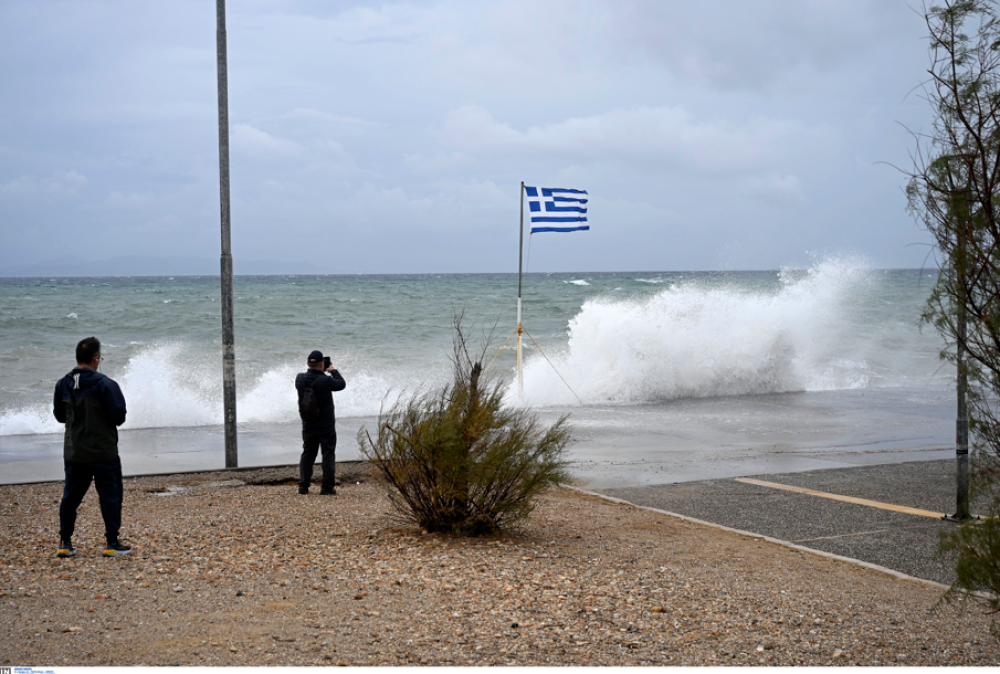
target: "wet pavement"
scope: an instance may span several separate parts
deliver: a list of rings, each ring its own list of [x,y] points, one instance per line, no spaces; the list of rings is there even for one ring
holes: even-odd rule
[[[119,451],[125,476],[131,476],[214,470],[225,468],[225,439],[223,426],[190,427],[119,430]],[[64,480],[62,433],[40,435],[0,436],[0,484],[12,484]],[[239,467],[261,467],[297,464],[302,450],[300,424],[257,424],[240,424],[237,441]],[[337,459],[343,461],[360,459],[354,437],[363,419],[338,420],[338,442]]]
[[[667,401],[638,405],[608,404],[538,410],[540,420],[547,424],[568,413],[575,437],[567,452],[572,474],[590,489],[601,489],[754,475],[948,458],[954,454],[954,392],[946,387],[901,388],[789,393]],[[136,475],[222,468],[225,464],[224,435],[221,426],[120,430],[120,448],[125,474]],[[0,483],[16,483],[62,479],[62,434],[0,436]],[[297,462],[301,446],[299,422],[278,423],[240,423],[238,441],[240,466],[282,465]],[[355,436],[361,427],[374,428],[375,417],[342,417],[338,419],[338,460],[359,459]]]
[[[566,410],[577,437],[570,450],[573,474],[589,489],[599,489],[706,480],[710,479],[950,458],[954,455],[955,391],[942,387],[921,387],[790,393],[680,400],[639,406],[597,406]],[[547,411],[545,421],[553,417]]]
[[[954,459],[850,467],[754,476],[755,480],[809,489],[814,491],[864,499],[892,506],[903,506],[930,512],[933,517],[840,501],[825,497],[739,481],[735,478],[593,490],[638,505],[650,507],[885,567],[911,576],[947,584],[955,578],[950,563],[935,556],[940,533],[953,530],[956,524],[938,518],[956,511],[956,463]]]

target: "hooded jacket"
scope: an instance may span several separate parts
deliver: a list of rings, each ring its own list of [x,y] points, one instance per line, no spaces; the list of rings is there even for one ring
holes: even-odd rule
[[[295,385],[297,390],[301,390],[308,385],[313,387],[320,410],[320,419],[314,422],[302,422],[303,431],[317,431],[335,428],[335,408],[332,393],[346,389],[346,382],[336,369],[331,370],[328,376],[321,371],[314,369],[310,369],[297,375]]]
[[[64,440],[64,458],[69,461],[89,463],[111,461],[118,457],[118,438],[117,427],[124,423],[126,416],[126,404],[118,384],[113,380],[89,367],[77,367],[56,383],[54,395],[53,413],[58,422],[66,424]]]

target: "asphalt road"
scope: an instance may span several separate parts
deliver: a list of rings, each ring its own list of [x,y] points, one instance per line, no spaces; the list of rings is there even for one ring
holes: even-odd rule
[[[597,491],[635,504],[651,507],[886,567],[912,576],[947,584],[954,580],[952,564],[935,556],[940,532],[951,531],[957,524],[930,517],[742,482],[736,478],[658,485],[601,489]],[[956,512],[956,461],[935,460],[752,476],[753,479],[874,501],[892,506],[904,506],[944,515]]]

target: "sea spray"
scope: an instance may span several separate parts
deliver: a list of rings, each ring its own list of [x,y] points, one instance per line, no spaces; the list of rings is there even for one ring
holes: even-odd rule
[[[123,429],[208,426],[222,424],[221,383],[219,379],[217,359],[192,355],[191,349],[179,344],[158,344],[146,347],[131,357],[120,374],[115,377],[125,394],[128,413]],[[306,370],[304,366],[284,364],[257,373],[243,372],[238,381],[237,412],[238,422],[297,422],[298,416],[294,381],[297,373]],[[417,378],[396,377],[392,379],[355,369],[351,359],[344,358],[344,371],[349,383],[347,390],[336,394],[335,403],[338,416],[367,416],[377,414],[383,404],[391,404],[406,388],[417,389],[423,382]],[[62,431],[62,425],[55,421],[49,405],[35,405],[0,413],[0,435],[15,435],[57,433]]]
[[[49,409],[38,406],[28,408],[21,408],[0,414],[0,436],[11,435],[25,435],[61,432],[63,427],[56,422]]]
[[[651,296],[625,299],[602,297],[587,300],[569,325],[567,346],[549,354],[552,364],[533,353],[523,371],[526,402],[535,405],[573,405],[578,397],[585,403],[610,402],[628,403],[808,390],[848,389],[903,384],[914,372],[907,361],[902,372],[891,365],[908,357],[888,350],[895,331],[908,329],[917,334],[915,318],[909,325],[885,324],[872,297],[879,295],[880,274],[856,260],[828,260],[805,272],[786,270],[778,273],[778,283],[769,288],[748,289],[746,285],[696,279],[681,281]],[[925,376],[930,349],[917,347],[918,377]]]
[[[191,358],[180,345],[153,346],[130,359],[123,374],[118,379],[121,389],[126,393],[127,427],[142,428],[153,428],[177,425],[177,420],[184,419],[186,426],[201,426],[222,422],[221,387],[211,369]]]

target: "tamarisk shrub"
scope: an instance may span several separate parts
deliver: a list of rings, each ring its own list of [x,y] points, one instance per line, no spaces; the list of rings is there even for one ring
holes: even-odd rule
[[[377,470],[392,505],[402,518],[432,532],[446,532],[469,536],[491,534],[510,529],[529,516],[539,493],[570,480],[563,455],[571,437],[566,415],[545,429],[531,410],[503,403],[504,384],[485,380],[482,365],[489,339],[478,354],[471,357],[459,314],[454,321],[453,380],[439,389],[403,397],[379,414],[374,436],[364,427],[358,433],[358,444],[363,455]]]

